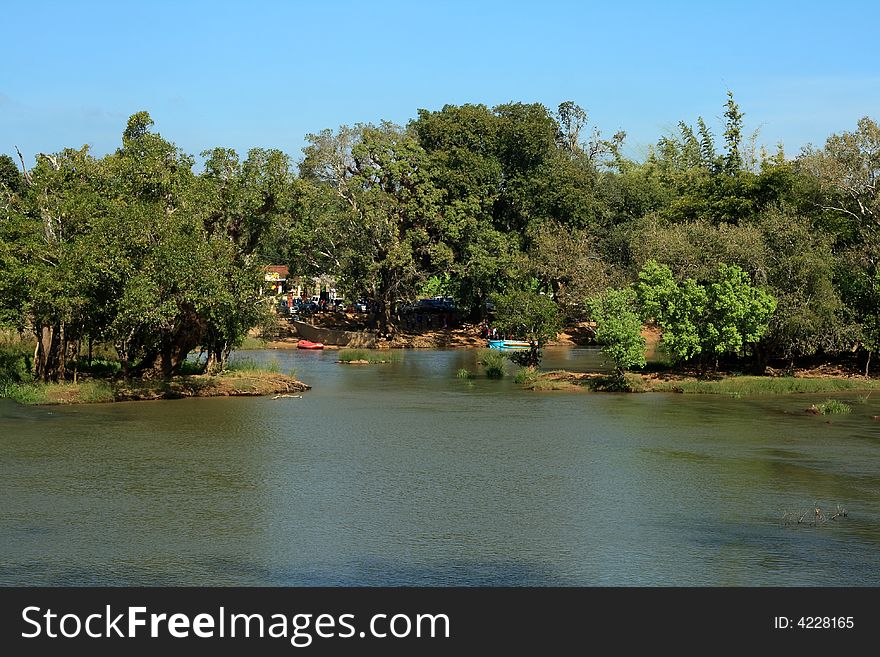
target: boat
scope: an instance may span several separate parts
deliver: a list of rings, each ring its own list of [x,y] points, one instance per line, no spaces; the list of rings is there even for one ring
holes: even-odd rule
[[[356,348],[374,348],[377,340],[377,334],[372,331],[344,331],[320,327],[292,318],[291,323],[296,330],[297,335],[305,340],[326,345],[339,346],[346,346]]]
[[[320,342],[314,342],[304,339],[300,339],[297,344],[297,348],[302,349],[308,349],[312,350],[317,349],[324,349],[324,344]]]
[[[488,347],[491,349],[495,349],[505,351],[511,351],[526,350],[531,348],[531,344],[527,341],[515,340],[488,340]]]

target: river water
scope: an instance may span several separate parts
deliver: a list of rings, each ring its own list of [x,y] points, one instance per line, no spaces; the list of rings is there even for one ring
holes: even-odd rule
[[[839,585],[880,585],[880,422],[880,394],[830,422],[802,411],[816,399],[806,395],[747,398],[661,394],[628,395],[522,391],[510,380],[456,379],[459,367],[475,368],[473,351],[402,351],[399,361],[381,366],[337,365],[334,352],[270,351],[244,353],[245,358],[276,361],[315,387],[298,399],[238,398],[123,403],[72,407],[22,407],[0,399],[0,585]],[[544,366],[589,370],[602,361],[593,349],[549,349]],[[829,517],[841,504],[848,516],[814,526],[783,521],[786,512],[799,515],[818,504]]]

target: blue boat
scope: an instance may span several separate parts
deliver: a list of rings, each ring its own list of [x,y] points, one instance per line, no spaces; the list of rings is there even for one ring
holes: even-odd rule
[[[488,340],[488,347],[491,349],[495,349],[505,351],[517,351],[530,349],[531,346],[529,342],[517,340]]]

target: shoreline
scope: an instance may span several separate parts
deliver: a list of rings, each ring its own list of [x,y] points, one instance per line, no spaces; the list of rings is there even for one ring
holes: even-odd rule
[[[247,371],[243,372],[228,372],[218,375],[181,375],[168,380],[119,381],[89,378],[76,382],[25,384],[17,384],[15,392],[5,398],[26,405],[41,406],[164,400],[203,397],[263,396],[276,395],[281,397],[310,390],[311,386],[290,376],[269,371]]]
[[[656,392],[698,395],[721,395],[735,397],[798,394],[867,393],[868,397],[875,391],[880,391],[880,379],[865,378],[861,376],[809,374],[790,376],[761,376],[722,374],[701,377],[685,373],[668,372],[658,373],[626,372],[623,384],[615,386],[609,374],[597,372],[571,372],[563,370],[539,371],[517,375],[522,387],[535,391],[564,391],[641,393]]]

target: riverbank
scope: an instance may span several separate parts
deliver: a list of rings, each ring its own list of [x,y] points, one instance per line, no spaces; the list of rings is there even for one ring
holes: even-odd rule
[[[389,339],[376,339],[374,334],[368,343],[344,346],[368,347],[375,349],[474,349],[486,347],[486,340],[481,334],[481,327],[476,324],[464,324],[458,327],[415,330],[400,329]],[[239,350],[275,349],[295,349],[299,340],[303,338],[323,342],[328,349],[345,348],[314,336],[300,335],[293,324],[286,317],[280,316],[270,331],[259,335],[255,332],[247,338]],[[367,332],[362,316],[351,314],[328,313],[310,318],[308,323],[316,329],[337,332]],[[581,346],[594,344],[593,323],[582,322],[575,325],[566,327],[546,346]],[[646,328],[644,332],[649,350],[659,341],[659,332],[653,329]]]
[[[280,395],[307,391],[311,386],[290,376],[270,371],[250,370],[225,372],[220,375],[192,375],[175,377],[169,380],[144,380],[127,382],[120,380],[86,379],[76,383],[28,383],[6,384],[2,396],[23,404],[45,405],[97,403],[123,401],[137,401],[199,397],[248,396]]]
[[[517,382],[529,389],[538,391],[561,390],[580,390],[634,392],[670,392],[684,394],[713,394],[737,397],[763,395],[837,393],[844,392],[863,392],[869,395],[876,390],[880,390],[880,379],[870,379],[859,376],[835,375],[758,376],[720,375],[701,377],[676,373],[627,373],[622,384],[610,378],[607,374],[592,372],[583,373],[560,370],[546,372],[522,370],[517,375]]]

